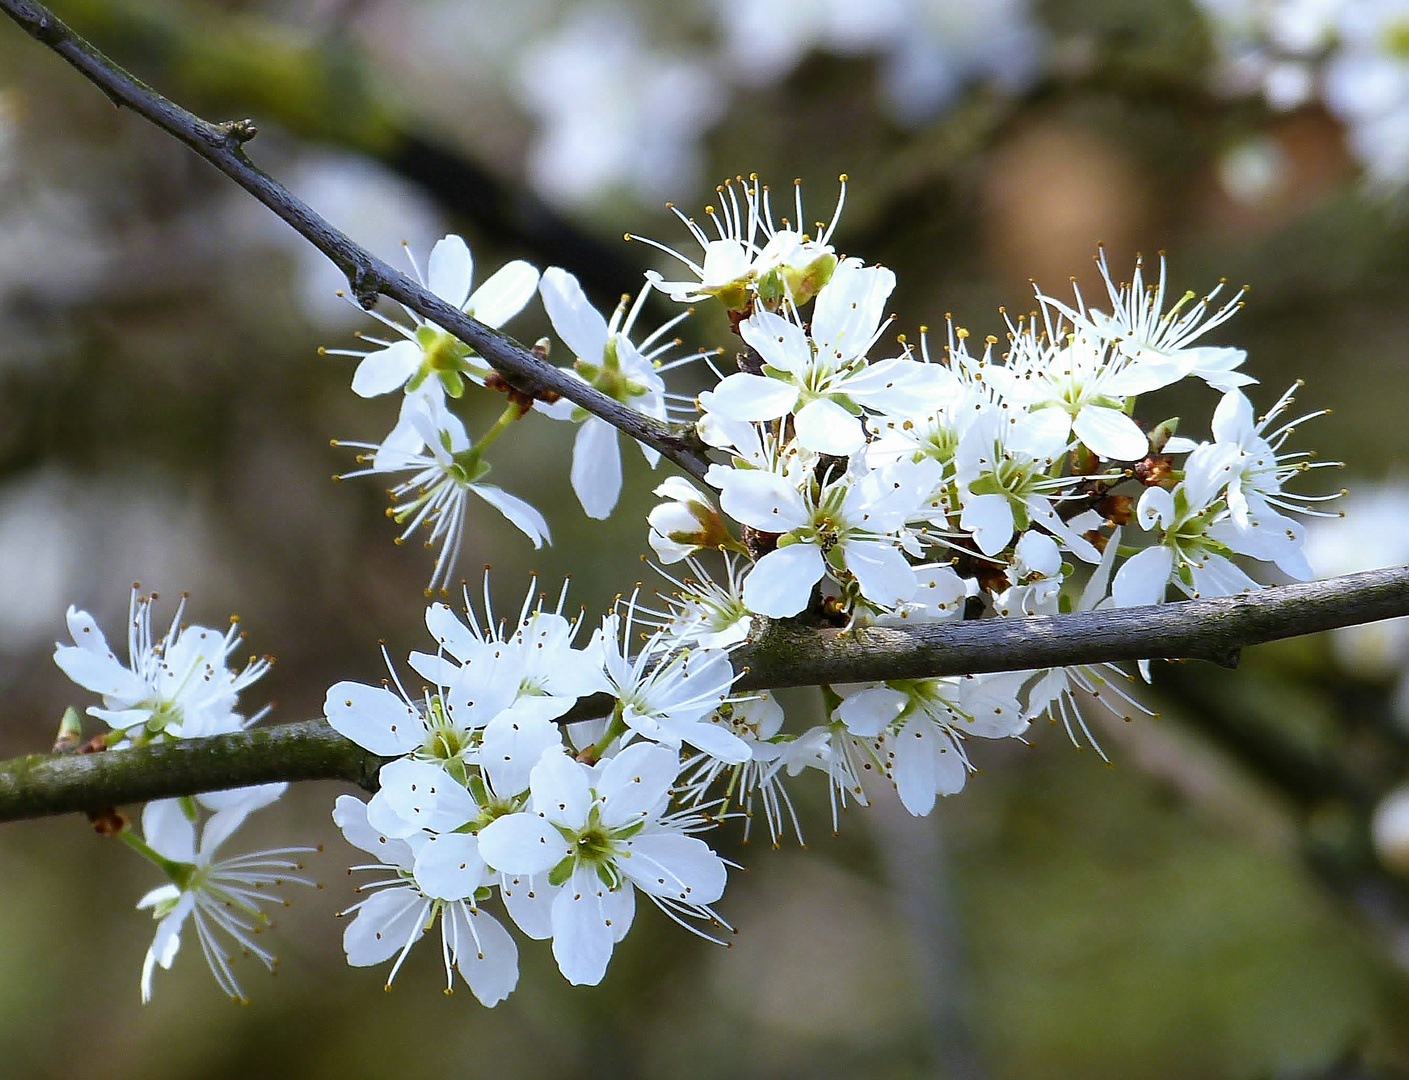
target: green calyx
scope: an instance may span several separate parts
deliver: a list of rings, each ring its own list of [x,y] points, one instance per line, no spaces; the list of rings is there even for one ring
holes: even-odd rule
[[[422,325],[417,329],[415,337],[422,350],[422,366],[408,383],[408,390],[415,391],[429,378],[433,376],[440,378],[448,395],[453,398],[462,397],[465,387],[463,374],[467,369],[466,358],[471,355],[471,350],[451,335],[428,325]]]
[[[604,350],[602,364],[594,364],[579,358],[573,366],[588,383],[605,395],[623,403],[647,393],[649,389],[627,376],[622,370],[618,352],[618,338],[614,335],[609,338]]]

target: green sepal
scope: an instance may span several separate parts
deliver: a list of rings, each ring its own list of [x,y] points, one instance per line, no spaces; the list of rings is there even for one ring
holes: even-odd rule
[[[549,871],[548,880],[550,885],[560,886],[567,882],[575,869],[576,861],[575,856],[569,855],[562,860]]]

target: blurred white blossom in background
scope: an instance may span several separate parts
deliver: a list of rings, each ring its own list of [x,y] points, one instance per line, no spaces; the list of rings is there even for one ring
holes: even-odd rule
[[[699,140],[723,112],[724,91],[708,64],[671,53],[653,51],[642,38],[638,22],[623,6],[605,4],[580,7],[571,13],[561,30],[532,47],[522,60],[518,88],[520,102],[539,120],[538,136],[528,152],[528,177],[544,196],[559,202],[580,202],[619,188],[646,202],[691,185],[701,166]]]
[[[1273,110],[1288,111],[1318,101],[1346,127],[1349,147],[1376,187],[1394,187],[1409,177],[1409,3],[1404,0],[1199,0],[1214,30],[1218,55],[1215,83],[1228,95],[1261,95]]]
[[[949,0],[880,0],[858,4],[845,0],[787,0],[781,5],[761,5],[754,0],[711,0],[719,11],[727,62],[738,81],[748,86],[763,86],[783,80],[811,51],[845,55],[880,55],[881,104],[894,119],[907,124],[931,119],[972,82],[987,82],[1013,92],[1027,87],[1041,70],[1044,34],[1032,21],[1026,0],[979,0],[968,4]]]
[[[1313,519],[1307,523],[1305,552],[1318,578],[1409,564],[1409,484],[1394,480],[1380,485],[1361,485],[1340,504],[1346,519]],[[1382,680],[1397,679],[1396,712],[1402,722],[1409,723],[1409,679],[1404,672],[1409,665],[1409,619],[1400,618],[1338,629],[1332,632],[1333,648],[1338,662],[1348,671],[1362,678]]]
[[[1020,91],[1035,79],[1042,64],[1044,35],[1030,17],[1026,0],[875,0],[862,4],[836,0],[789,0],[767,5],[751,0],[710,0],[676,9],[678,42],[648,42],[641,12],[624,3],[563,4],[554,30],[527,47],[515,75],[517,100],[538,122],[527,152],[528,179],[542,195],[559,203],[582,204],[619,192],[647,203],[698,183],[703,165],[702,140],[726,112],[735,93],[751,95],[784,81],[810,53],[878,57],[878,94],[882,111],[898,122],[913,125],[933,118],[972,83],[985,82],[1006,91]],[[715,43],[701,45],[691,39],[692,20],[704,15],[715,32]]]
[[[206,513],[197,503],[182,498],[173,481],[147,476],[82,479],[55,468],[21,475],[0,487],[0,655],[17,653],[53,641],[67,605],[76,598],[109,622],[120,607],[114,601],[135,578],[154,585],[216,580],[229,573]]]
[[[404,272],[409,269],[403,243],[425,252],[444,231],[435,203],[414,184],[364,156],[330,151],[303,152],[282,174],[286,185],[323,217],[373,253]],[[298,297],[305,315],[319,326],[335,329],[359,322],[364,317],[358,307],[337,295],[348,287],[345,275],[290,227],[247,198],[242,191],[229,192],[236,231],[261,243],[273,243],[286,250],[296,267]]]

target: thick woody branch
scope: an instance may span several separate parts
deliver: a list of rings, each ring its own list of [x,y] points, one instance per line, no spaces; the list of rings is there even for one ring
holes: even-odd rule
[[[118,805],[277,781],[339,779],[373,790],[382,760],[336,733],[325,721],[317,719],[198,739],[181,740],[107,752],[30,755],[0,763],[0,822],[84,811],[95,812]]]
[[[1232,666],[1243,646],[1409,614],[1409,566],[1269,589],[1247,595],[1117,610],[897,628],[871,628],[845,633],[774,622],[733,656],[742,689],[957,675],[1158,658],[1195,658]],[[343,738],[320,719],[227,735],[86,755],[35,755],[0,763],[0,821],[96,810],[118,804],[280,780],[339,779],[373,791],[382,760]],[[600,716],[610,709],[610,699],[587,699],[566,720]]]
[[[250,120],[213,124],[198,117],[154,91],[108,59],[44,7],[28,0],[0,0],[0,9],[36,40],[55,51],[98,87],[117,105],[128,107],[194,151],[280,217],[332,261],[347,278],[354,296],[366,307],[385,295],[439,326],[474,349],[517,389],[534,396],[548,390],[568,399],[637,440],[657,450],[698,479],[709,466],[701,444],[689,430],[675,430],[603,394],[572,375],[544,361],[506,335],[475,320],[353,242],[251,161],[242,148],[257,132]]]

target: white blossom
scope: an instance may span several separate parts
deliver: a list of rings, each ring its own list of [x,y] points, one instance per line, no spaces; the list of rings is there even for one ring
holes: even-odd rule
[[[602,979],[615,944],[625,935],[633,918],[637,888],[679,922],[684,915],[718,922],[709,906],[722,895],[726,881],[725,863],[701,840],[686,833],[686,820],[664,814],[680,766],[676,753],[662,746],[637,742],[593,768],[551,749],[532,770],[530,810],[496,818],[479,833],[479,850],[489,865],[504,872],[526,874],[548,873],[550,882],[562,886],[552,903],[553,953],[564,976],[573,984],[596,984]]]
[[[269,924],[262,905],[279,900],[263,890],[268,885],[313,883],[288,873],[303,868],[295,856],[314,850],[306,847],[281,848],[216,860],[215,851],[238,829],[248,814],[279,799],[288,785],[280,783],[197,796],[193,799],[168,799],[149,802],[143,810],[141,841],[128,831],[119,835],[165,872],[170,881],[146,894],[137,904],[138,909],[150,909],[158,924],[152,944],[145,956],[141,979],[142,1001],[150,1002],[155,966],[170,970],[180,947],[182,932],[188,920],[192,923],[203,955],[222,990],[235,1000],[246,1000],[229,964],[233,958],[222,938],[230,940],[239,951],[256,956],[272,973],[276,958],[256,943],[253,936]],[[211,812],[201,829],[197,830],[198,805]]]
[[[139,743],[159,738],[189,738],[237,731],[255,722],[264,712],[245,718],[236,711],[238,693],[264,675],[272,665],[270,659],[252,659],[238,672],[228,666],[229,658],[244,637],[235,618],[226,632],[197,625],[182,625],[186,598],[179,603],[166,634],[154,638],[150,612],[157,595],[143,596],[134,588],[128,610],[128,664],[119,661],[91,615],[70,606],[66,618],[74,646],[55,645],[54,662],[76,683],[103,696],[103,708],[89,707],[88,714],[100,719],[130,742]]]

